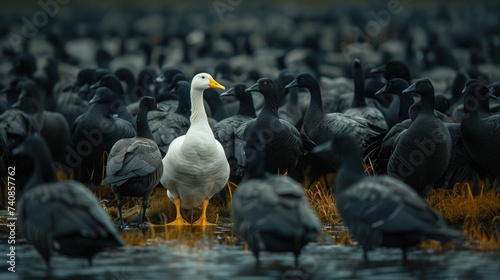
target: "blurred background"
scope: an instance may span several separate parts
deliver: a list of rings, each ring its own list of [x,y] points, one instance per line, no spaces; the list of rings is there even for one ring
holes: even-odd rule
[[[159,67],[164,64],[176,64],[189,74],[201,69],[208,70],[222,60],[228,63],[237,74],[256,68],[261,74],[275,77],[280,69],[287,68],[298,71],[310,70],[327,77],[349,76],[352,58],[359,57],[367,70],[390,59],[406,61],[416,78],[427,70],[440,66],[461,70],[473,65],[499,64],[500,59],[499,4],[494,1],[429,1],[390,0],[382,1],[251,1],[247,0],[173,1],[145,0],[141,1],[81,0],[50,0],[22,1],[3,1],[0,22],[0,82],[6,82],[8,66],[1,62],[10,62],[17,52],[25,50],[35,55],[42,68],[44,58],[55,55],[72,76],[83,67],[107,66],[113,70],[126,65],[136,74],[145,66]],[[97,61],[97,52],[105,55]]]

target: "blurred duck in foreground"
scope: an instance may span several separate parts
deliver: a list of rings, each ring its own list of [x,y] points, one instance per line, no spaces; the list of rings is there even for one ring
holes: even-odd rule
[[[407,261],[407,248],[414,246],[425,240],[434,240],[442,242],[455,242],[459,244],[463,242],[464,236],[459,232],[447,226],[441,215],[436,211],[428,207],[423,199],[409,186],[401,181],[385,175],[375,176],[366,176],[363,170],[361,153],[355,140],[351,136],[341,135],[313,149],[313,153],[335,152],[341,158],[341,165],[335,180],[335,199],[336,205],[343,222],[347,227],[350,233],[362,246],[364,259],[368,260],[368,251],[380,246],[402,248],[403,261]]]
[[[90,265],[94,255],[104,249],[124,246],[125,244],[117,233],[114,226],[93,194],[81,183],[71,180],[62,181],[58,182],[51,165],[52,159],[46,143],[40,136],[31,136],[13,150],[13,154],[29,156],[34,162],[34,171],[25,186],[19,202],[18,210],[21,232],[28,242],[33,245],[50,268],[50,259],[55,252],[65,255],[74,257],[87,258]]]
[[[314,213],[306,201],[304,187],[291,178],[266,172],[264,164],[265,150],[264,146],[265,140],[261,132],[254,130],[246,140],[245,150],[248,160],[248,169],[243,181],[233,195],[232,212],[235,233],[245,241],[255,256],[259,266],[259,255],[260,251],[281,252],[294,252],[296,267],[299,263],[298,258],[303,247],[310,242],[315,242],[322,231],[321,226]]]

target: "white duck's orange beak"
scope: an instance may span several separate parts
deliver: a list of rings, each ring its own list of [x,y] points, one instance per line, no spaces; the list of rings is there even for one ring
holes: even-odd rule
[[[209,78],[209,87],[211,88],[215,88],[225,90],[225,87],[220,84],[212,78]]]

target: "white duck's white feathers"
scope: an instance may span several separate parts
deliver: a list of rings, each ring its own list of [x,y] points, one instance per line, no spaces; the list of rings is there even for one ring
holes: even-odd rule
[[[186,134],[175,139],[170,145],[166,155],[163,159],[164,171],[161,181],[162,185],[167,189],[167,194],[172,201],[179,197],[181,201],[181,207],[185,209],[192,209],[200,206],[205,199],[209,199],[215,194],[223,189],[227,182],[230,172],[230,168],[222,145],[215,139],[212,131],[208,123],[208,119],[203,104],[203,90],[212,86],[216,83],[210,75],[205,73],[200,73],[193,78],[191,89],[191,115],[190,119],[191,123],[190,127]]]

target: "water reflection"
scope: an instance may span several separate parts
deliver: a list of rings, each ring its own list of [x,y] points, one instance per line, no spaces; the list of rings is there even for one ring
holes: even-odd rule
[[[41,258],[32,247],[20,238],[16,248],[17,260],[16,273],[8,273],[5,262],[0,262],[0,279],[123,279],[127,280],[142,279],[300,279],[428,279],[494,279],[500,272],[500,252],[473,253],[469,250],[450,250],[420,249],[410,250],[408,263],[402,264],[400,250],[381,248],[370,253],[370,260],[367,264],[362,258],[362,250],[356,246],[335,245],[334,242],[314,243],[305,247],[300,257],[300,267],[293,268],[294,259],[291,253],[280,254],[262,253],[261,267],[256,267],[254,258],[250,251],[246,250],[244,244],[232,234],[231,226],[223,226],[202,228],[198,227],[183,227],[153,226],[144,232],[135,228],[126,231],[122,234],[130,246],[116,250],[102,252],[96,255],[93,266],[89,267],[85,259],[73,259],[61,256],[55,256],[52,261],[52,270],[48,271]],[[0,250],[2,256],[7,249],[7,242],[1,242]],[[328,228],[327,232],[342,232],[337,229]],[[1,241],[6,239],[3,231]]]

